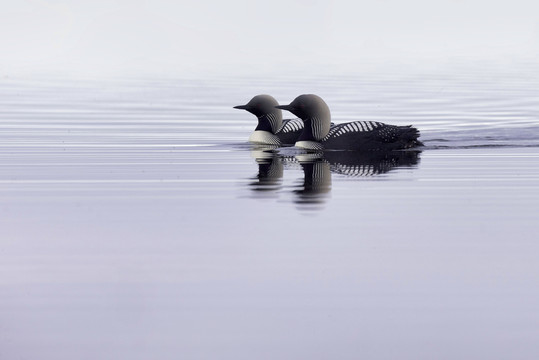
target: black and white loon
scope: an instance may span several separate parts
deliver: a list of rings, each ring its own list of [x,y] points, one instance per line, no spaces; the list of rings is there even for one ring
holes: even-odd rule
[[[358,121],[340,124],[331,127],[331,116],[329,108],[322,98],[316,95],[307,94],[296,97],[289,105],[277,106],[277,108],[287,110],[304,120],[304,128],[295,145],[296,147],[313,150],[335,149],[365,151],[376,150],[384,150],[388,151],[406,149],[422,145],[418,138],[420,134],[418,130],[411,126],[397,126],[371,121]]]
[[[279,104],[271,95],[257,95],[251,99],[246,105],[233,106],[237,109],[244,109],[258,117],[258,124],[254,131],[249,138],[249,142],[257,144],[274,145],[280,146],[286,144],[291,145],[296,142],[303,130],[304,125],[302,119],[282,119],[282,111],[275,107]]]

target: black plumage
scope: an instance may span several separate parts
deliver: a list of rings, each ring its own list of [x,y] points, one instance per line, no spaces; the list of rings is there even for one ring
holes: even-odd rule
[[[362,151],[377,150],[384,150],[388,151],[395,150],[412,148],[423,144],[417,140],[419,136],[419,131],[415,128],[411,126],[401,126],[389,125],[379,122],[356,121],[354,122],[336,125],[321,141],[325,149],[342,149]]]

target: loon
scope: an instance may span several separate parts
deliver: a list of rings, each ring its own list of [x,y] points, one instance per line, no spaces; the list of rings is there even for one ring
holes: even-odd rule
[[[418,139],[419,131],[411,126],[396,126],[373,121],[357,121],[335,125],[331,128],[331,117],[329,108],[321,97],[311,94],[305,94],[297,97],[288,105],[277,106],[277,108],[289,111],[304,120],[304,128],[295,145],[296,147],[311,150],[322,150],[327,149],[363,151],[382,150],[388,151],[406,149],[423,145]]]
[[[275,107],[279,104],[271,95],[257,95],[250,100],[247,104],[235,106],[233,108],[246,110],[258,117],[258,124],[254,131],[249,138],[249,142],[257,144],[272,145],[280,146],[286,144],[291,145],[295,143],[302,132],[304,126],[302,119],[282,119],[282,111]]]

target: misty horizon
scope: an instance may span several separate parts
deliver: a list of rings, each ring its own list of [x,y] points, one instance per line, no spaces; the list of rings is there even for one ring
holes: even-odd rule
[[[191,3],[162,0],[151,3],[120,1],[71,4],[67,1],[10,3],[4,6],[0,19],[0,44],[4,52],[0,62],[0,76],[24,74],[63,73],[78,75],[132,75],[214,73],[272,73],[302,71],[344,71],[371,66],[387,66],[403,64],[434,64],[476,62],[510,64],[514,62],[532,62],[539,53],[539,24],[536,16],[539,6],[531,1],[518,1],[510,4],[481,1],[465,2],[429,2],[418,0],[404,4],[395,1],[348,3],[344,1],[331,2],[279,1],[263,4],[244,1]]]

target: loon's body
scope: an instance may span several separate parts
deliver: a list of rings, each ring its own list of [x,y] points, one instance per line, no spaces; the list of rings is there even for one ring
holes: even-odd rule
[[[331,149],[365,151],[382,150],[388,151],[406,149],[422,145],[418,140],[419,131],[411,126],[402,126],[388,125],[380,122],[368,121],[358,121],[335,125],[331,128],[331,116],[327,104],[319,97],[315,95],[299,95],[291,104],[277,107],[291,112],[302,119],[304,123],[304,128],[296,143],[296,147],[312,150],[318,150]]]
[[[236,109],[244,109],[258,117],[258,124],[254,131],[249,138],[249,142],[257,144],[282,146],[286,144],[291,145],[295,143],[302,132],[304,125],[302,119],[282,119],[282,111],[275,107],[279,104],[271,95],[257,95],[250,100],[246,105],[235,106]]]

